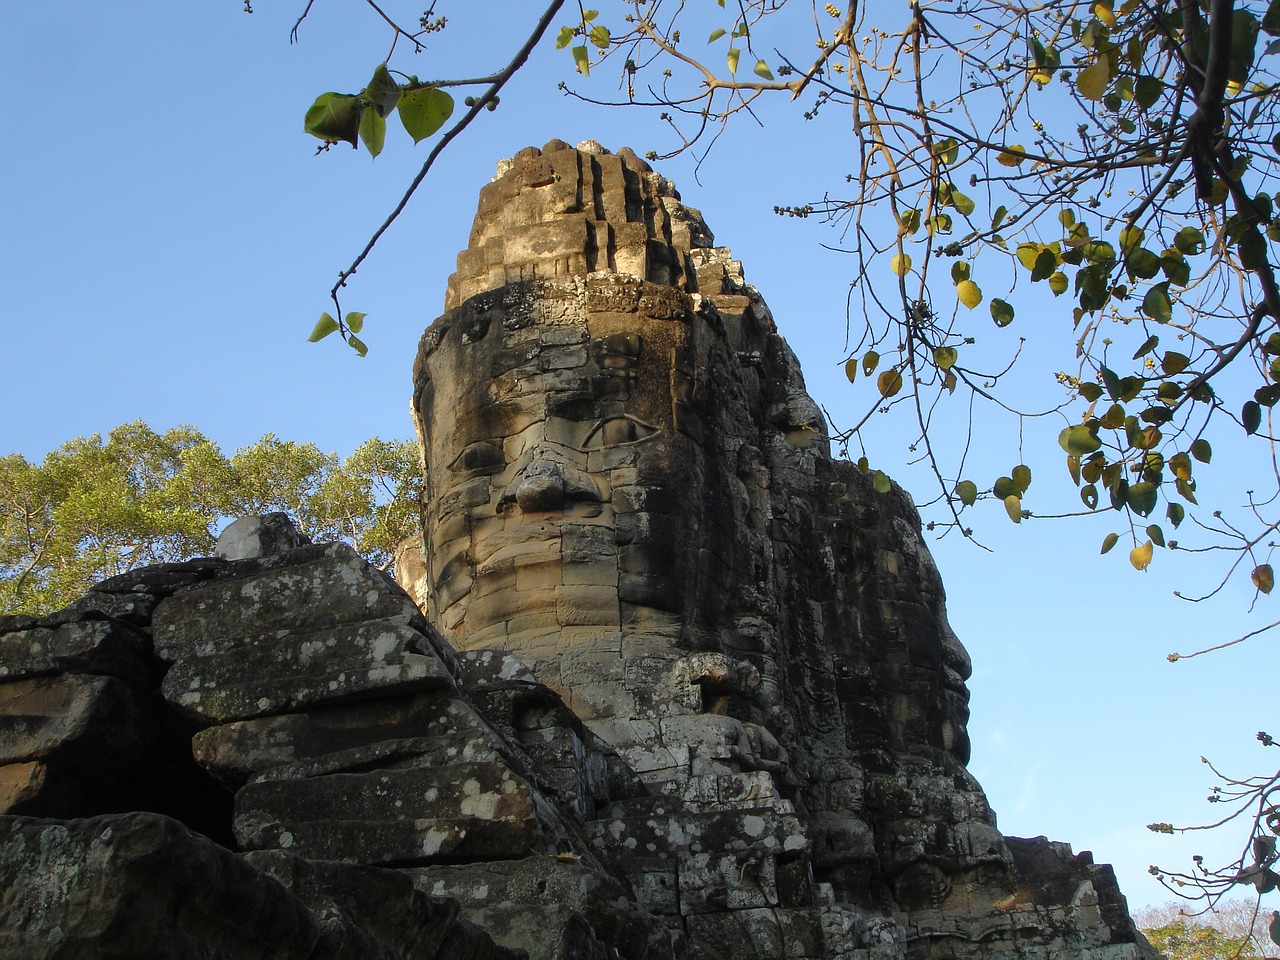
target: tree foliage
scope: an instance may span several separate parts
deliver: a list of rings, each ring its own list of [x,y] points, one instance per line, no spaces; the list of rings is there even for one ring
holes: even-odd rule
[[[1273,956],[1277,951],[1267,932],[1266,918],[1259,916],[1255,903],[1242,900],[1223,901],[1211,912],[1188,914],[1178,902],[1142,909],[1134,915],[1134,921],[1155,948],[1170,960],[1260,960]]]
[[[182,426],[160,433],[138,420],[113,429],[104,440],[100,435],[71,440],[35,465],[16,453],[0,459],[0,613],[42,614],[65,605],[99,580],[137,566],[211,554],[218,529],[233,517],[287,511],[314,541],[346,539],[374,563],[389,565],[397,542],[413,531],[418,521],[422,482],[416,445],[408,441],[367,440],[345,459],[307,444],[281,440],[270,434],[227,457],[194,427]]]

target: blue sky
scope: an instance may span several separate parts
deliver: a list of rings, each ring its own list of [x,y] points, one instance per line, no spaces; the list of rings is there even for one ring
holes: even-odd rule
[[[410,370],[420,332],[441,310],[445,282],[470,227],[477,192],[502,157],[553,138],[662,150],[671,143],[657,116],[577,105],[554,89],[569,73],[569,59],[546,43],[500,104],[448,149],[424,188],[354,280],[343,306],[367,313],[368,358],[360,360],[338,342],[305,343],[333,281],[389,211],[428,151],[394,132],[381,158],[339,147],[319,157],[301,127],[306,106],[322,91],[357,91],[386,52],[386,36],[372,18],[319,2],[294,46],[288,32],[304,3],[258,2],[252,17],[228,0],[217,4],[143,2],[27,4],[8,18],[0,42],[0,82],[8,91],[8,146],[0,159],[0,253],[4,267],[5,347],[0,353],[0,451],[37,459],[66,440],[141,418],[158,430],[191,422],[228,451],[271,432],[345,454],[367,436],[409,437]],[[1220,642],[1268,621],[1265,597],[1251,618],[1247,591],[1230,587],[1213,603],[1187,605],[1171,593],[1203,582],[1193,567],[1162,551],[1145,576],[1129,569],[1122,548],[1100,559],[1097,546],[1115,518],[1083,526],[1009,522],[999,505],[984,504],[972,522],[991,554],[949,537],[935,544],[954,627],[972,654],[973,771],[985,786],[1006,833],[1066,840],[1115,865],[1133,907],[1169,899],[1145,872],[1152,861],[1184,867],[1197,851],[1210,862],[1235,856],[1236,834],[1173,839],[1148,833],[1148,822],[1198,823],[1216,813],[1204,800],[1212,781],[1201,755],[1240,775],[1264,769],[1273,758],[1253,737],[1274,724],[1269,685],[1271,636],[1190,662],[1168,664],[1165,654]],[[742,117],[696,172],[689,156],[660,165],[758,285],[803,363],[814,398],[846,423],[869,396],[842,377],[844,312],[851,259],[821,248],[840,236],[817,223],[773,216],[773,205],[804,202],[841,186],[840,158],[852,150],[840,116],[809,125],[793,109],[768,109],[763,131]],[[455,4],[444,39],[416,61],[422,77],[482,75],[500,67],[536,3]],[[1067,307],[1029,300],[1020,307],[1044,364],[1028,366],[1027,392],[1045,392],[1070,327]],[[1026,432],[1021,455],[1045,489],[1072,498],[1053,428]],[[895,425],[874,433],[871,457],[923,499],[932,495]],[[977,474],[996,477],[1015,462],[1016,436],[983,425]],[[612,95],[616,81],[600,75],[593,90]]]

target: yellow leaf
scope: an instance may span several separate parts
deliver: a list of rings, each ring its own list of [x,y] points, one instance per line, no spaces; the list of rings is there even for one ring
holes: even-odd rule
[[[971,310],[975,307],[982,301],[982,293],[978,285],[973,280],[963,280],[957,286],[957,295],[961,303]]]
[[[1101,101],[1109,85],[1111,77],[1111,70],[1109,58],[1102,56],[1094,63],[1080,71],[1076,79],[1076,86],[1081,96],[1094,101]]]
[[[903,277],[910,271],[912,263],[911,258],[908,254],[903,253],[894,255],[891,260],[891,267],[896,276]]]
[[[1048,285],[1055,296],[1058,296],[1067,291],[1069,284],[1067,276],[1061,271],[1057,271],[1048,277]]]
[[[1017,167],[1025,158],[1023,146],[1019,144],[1009,145],[1009,147],[997,155],[997,162],[1002,165],[1008,167]]]
[[[1109,29],[1114,29],[1117,25],[1116,17],[1110,7],[1101,3],[1096,3],[1093,7],[1093,14]]]
[[[1010,495],[1004,498],[1004,503],[1006,511],[1011,520],[1016,524],[1020,523],[1022,518],[1021,499],[1016,495]]]
[[[881,396],[887,399],[892,397],[900,391],[903,385],[903,379],[900,371],[894,367],[881,373],[877,380],[877,385]]]
[[[1133,548],[1130,552],[1130,563],[1136,570],[1143,571],[1149,566],[1153,556],[1153,544],[1151,540],[1147,540],[1143,545]]]

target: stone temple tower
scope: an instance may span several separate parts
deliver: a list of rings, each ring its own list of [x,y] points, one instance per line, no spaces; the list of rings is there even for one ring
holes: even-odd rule
[[[1109,869],[1059,843],[1005,837],[968,765],[968,655],[947,624],[943,589],[909,498],[896,488],[881,494],[852,464],[831,458],[823,419],[765,303],[695,211],[635,153],[553,141],[507,160],[487,187],[441,315],[425,331],[413,371],[413,406],[428,482],[420,548],[398,557],[399,585],[344,544],[309,544],[281,514],[238,522],[220,540],[219,556],[128,571],[48,616],[0,618],[0,960],[189,960],[1072,960],[1153,960]]]
[[[902,917],[914,955],[970,955],[979,941],[1023,936],[1007,908],[1019,877],[1046,847],[1003,839],[980,787],[966,771],[969,657],[946,622],[943,591],[909,499],[898,489],[880,495],[851,464],[831,459],[821,415],[763,299],[692,207],[633,151],[554,142],[519,152],[483,190],[468,247],[448,285],[445,314],[426,330],[415,369],[414,411],[425,459],[429,495],[424,515],[425,606],[432,621],[458,650],[497,650],[525,661],[653,789],[667,796],[700,795],[735,777],[798,831],[779,842],[805,848],[805,875],[833,901]],[[1060,908],[1065,932],[1043,935],[1043,956],[1096,935],[1119,956],[1134,956],[1130,925],[1086,935],[1109,879]]]

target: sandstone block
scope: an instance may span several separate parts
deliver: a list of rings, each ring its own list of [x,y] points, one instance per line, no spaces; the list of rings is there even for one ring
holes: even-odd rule
[[[0,818],[0,888],[7,892],[0,902],[0,956],[36,960],[145,957],[160,960],[225,957],[247,960],[311,960],[322,934],[314,916],[278,882],[260,873],[235,855],[169,819],[151,814],[129,814],[65,822],[14,817]]]
[[[406,624],[417,621],[420,615],[411,599],[386,575],[369,564],[343,543],[293,551],[271,562],[249,560],[227,565],[232,574],[243,571],[243,576],[195,585],[163,601],[154,613],[153,632],[157,653],[170,662],[184,657],[184,650],[203,645],[207,649],[216,649],[230,638],[263,635],[276,630],[295,632],[330,629],[338,625],[373,620],[388,620]]]
[[[85,764],[87,772],[105,767],[136,766],[150,748],[155,738],[152,720],[137,693],[115,677],[68,674],[56,677],[38,677],[0,685],[0,763],[12,763],[59,756]]]
[[[0,635],[0,681],[67,672],[116,676],[139,688],[151,686],[158,677],[159,666],[152,653],[151,641],[144,633],[120,621],[86,619],[65,623],[52,629],[39,627]]]
[[[250,719],[207,728],[195,736],[191,744],[197,760],[222,782],[237,786],[258,775],[278,779],[366,769],[375,761],[385,764],[406,762],[406,757],[421,765],[486,760],[496,756],[492,734],[474,712],[457,698],[452,690],[442,690],[335,705],[314,707],[303,712]]]
[[[284,885],[309,908],[319,920],[325,958],[375,957],[399,960],[518,960],[519,954],[495,944],[490,935],[459,915],[459,905],[455,899],[424,894],[402,872],[353,864],[307,861],[279,850],[250,852],[244,861]]]
[[[205,722],[220,723],[292,711],[319,704],[449,686],[452,678],[423,633],[398,619],[381,619],[305,632],[202,639],[167,651],[174,662],[161,687],[166,699]]]
[[[312,777],[298,780],[260,781],[248,784],[236,794],[236,837],[246,849],[284,849],[299,856],[380,864],[419,864],[441,859],[471,858],[504,859],[516,852],[555,851],[557,842],[568,839],[552,812],[543,808],[528,783],[500,764],[451,764],[428,768],[390,769]]]

